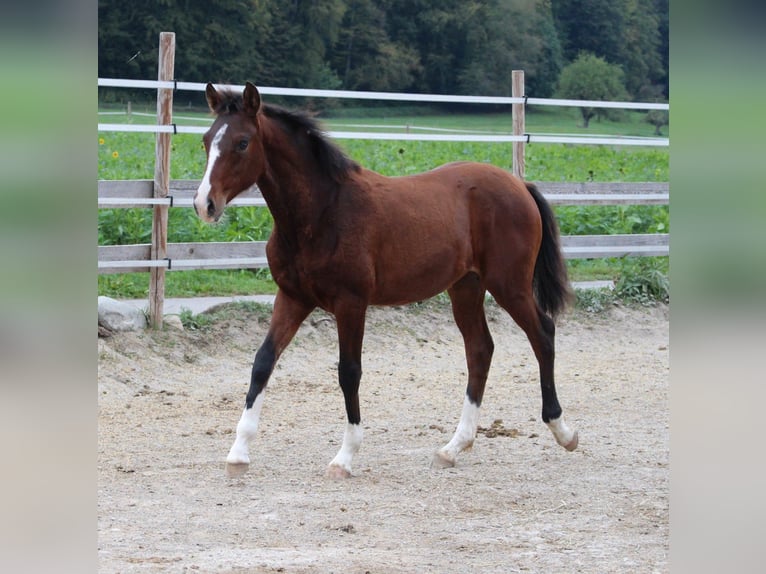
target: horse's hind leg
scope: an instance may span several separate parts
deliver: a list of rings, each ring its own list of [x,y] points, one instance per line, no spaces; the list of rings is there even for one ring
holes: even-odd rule
[[[531,292],[517,295],[513,297],[506,297],[501,293],[493,293],[495,299],[511,316],[527,335],[538,362],[539,367],[542,397],[542,418],[552,432],[557,442],[569,451],[575,450],[578,443],[578,433],[571,431],[563,421],[561,408],[558,401],[554,381],[555,335],[555,322],[538,307]]]
[[[246,398],[245,407],[236,429],[236,439],[229,452],[226,461],[226,473],[233,477],[242,475],[247,471],[250,461],[249,456],[248,443],[256,434],[264,396],[263,392],[277,360],[294,336],[300,325],[312,310],[312,308],[290,298],[280,291],[276,297],[269,330],[266,337],[256,354],[251,373],[251,383]]]
[[[484,302],[485,290],[478,276],[474,274],[468,274],[448,290],[452,305],[454,318],[464,340],[469,378],[460,421],[454,435],[447,445],[438,450],[434,458],[434,466],[445,468],[454,466],[457,454],[473,445],[477,429],[480,407],[494,348],[484,312]]]

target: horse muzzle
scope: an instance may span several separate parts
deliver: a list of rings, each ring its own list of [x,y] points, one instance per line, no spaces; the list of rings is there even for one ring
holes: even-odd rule
[[[203,202],[198,201],[198,198],[195,196],[193,203],[195,211],[200,219],[208,223],[213,223],[219,220],[223,212],[225,205],[218,207],[213,199],[209,197]]]

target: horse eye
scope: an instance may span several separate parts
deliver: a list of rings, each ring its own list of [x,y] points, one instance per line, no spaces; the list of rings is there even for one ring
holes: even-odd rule
[[[240,140],[238,144],[238,149],[242,151],[246,150],[249,144],[249,139],[245,138],[241,140]]]

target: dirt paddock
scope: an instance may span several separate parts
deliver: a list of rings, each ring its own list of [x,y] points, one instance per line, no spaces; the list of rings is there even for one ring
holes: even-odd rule
[[[536,361],[522,332],[493,304],[487,306],[496,351],[483,403],[479,434],[472,450],[460,455],[455,469],[431,469],[432,453],[450,439],[459,418],[467,375],[461,339],[447,306],[435,303],[416,307],[370,310],[366,329],[361,400],[365,440],[354,461],[353,478],[337,482],[324,477],[325,468],[339,447],[346,422],[336,376],[337,348],[333,319],[315,312],[306,322],[278,364],[266,393],[258,439],[251,445],[252,466],[244,478],[230,479],[224,475],[224,463],[243,404],[254,352],[266,332],[267,316],[237,310],[203,330],[119,334],[99,340],[98,547],[100,572],[466,573],[471,572],[666,572],[668,568],[669,421],[668,307],[645,309],[614,308],[601,314],[571,313],[558,321],[556,373],[558,393],[568,425],[579,430],[579,449],[570,453],[559,447],[539,417],[541,403]]]

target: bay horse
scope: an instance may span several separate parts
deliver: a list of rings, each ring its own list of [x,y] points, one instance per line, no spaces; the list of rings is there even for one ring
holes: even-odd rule
[[[454,319],[464,340],[469,379],[458,426],[451,440],[434,454],[434,466],[453,467],[458,453],[472,446],[477,430],[479,411],[494,347],[483,309],[487,291],[524,331],[538,361],[542,395],[542,418],[560,445],[571,451],[578,445],[578,435],[564,423],[554,384],[554,319],[570,302],[572,294],[560,248],[558,227],[553,212],[535,186],[489,164],[464,162],[447,164],[425,173],[401,177],[386,177],[358,165],[325,136],[315,121],[306,115],[262,103],[257,87],[248,82],[241,93],[206,86],[206,100],[216,119],[203,138],[207,159],[204,175],[193,200],[198,217],[207,222],[218,222],[228,202],[256,183],[273,217],[273,228],[266,250],[271,273],[278,287],[268,332],[254,359],[244,410],[236,428],[236,438],[225,461],[228,475],[240,476],[250,465],[248,443],[256,433],[267,383],[278,359],[309,314],[318,307],[335,316],[339,343],[338,379],[344,397],[347,421],[341,448],[327,468],[330,478],[351,477],[351,461],[363,441],[358,390],[362,373],[361,360],[366,311],[370,305],[400,305],[424,300],[446,290],[451,301]]]

